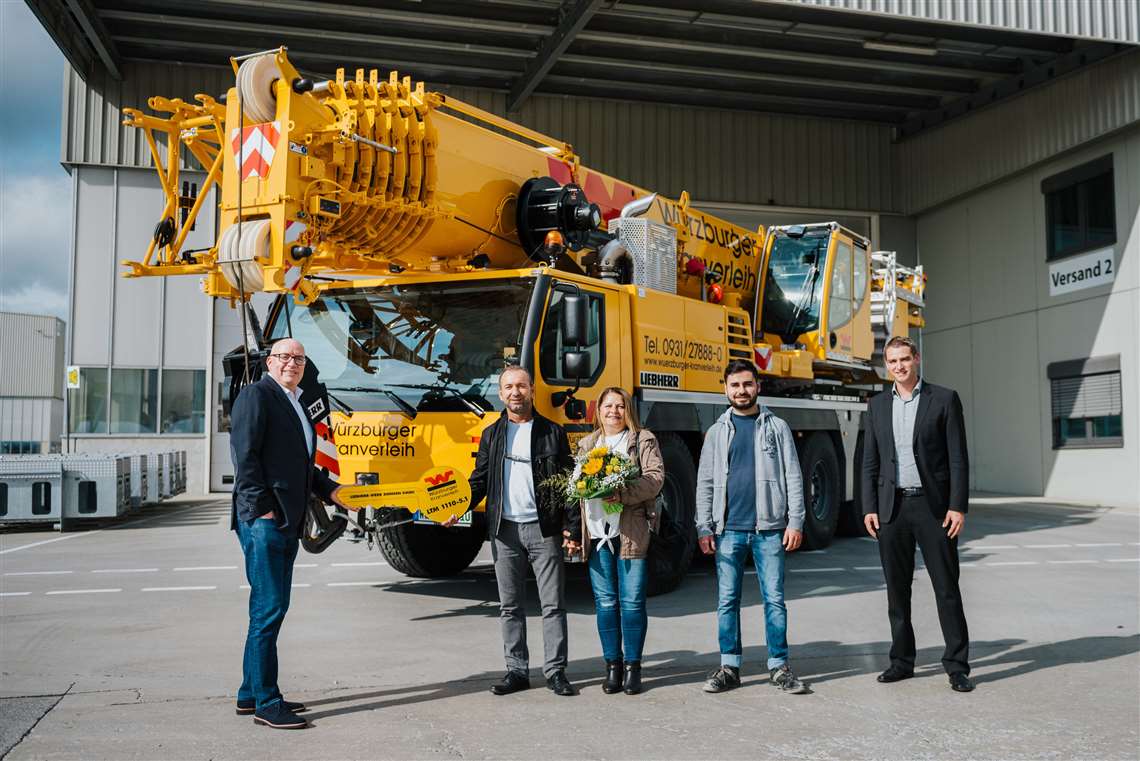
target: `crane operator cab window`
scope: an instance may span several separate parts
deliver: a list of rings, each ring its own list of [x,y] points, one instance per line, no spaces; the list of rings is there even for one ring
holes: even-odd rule
[[[565,375],[562,358],[567,351],[579,351],[585,353],[588,359],[586,371],[580,379],[583,386],[590,386],[600,374],[604,364],[603,339],[603,300],[600,294],[561,285],[555,287],[552,291],[540,339],[539,362],[541,375],[547,382],[558,385],[575,385],[576,379]],[[583,343],[577,346],[564,343],[564,322],[566,297],[573,294],[584,298],[586,310],[586,332]]]
[[[807,230],[800,236],[779,234],[773,242],[769,259],[762,308],[762,330],[766,333],[778,335],[785,344],[794,344],[801,335],[818,330],[830,233],[828,227]]]

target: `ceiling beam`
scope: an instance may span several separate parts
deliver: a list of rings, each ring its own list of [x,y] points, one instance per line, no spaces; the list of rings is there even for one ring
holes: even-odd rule
[[[570,5],[564,7],[564,15],[554,32],[544,40],[536,56],[531,60],[523,74],[512,87],[508,97],[508,112],[517,112],[525,99],[531,94],[558,59],[602,4],[603,0],[570,0]]]
[[[26,4],[61,51],[73,69],[85,80],[97,72],[99,65],[99,60],[86,36],[75,20],[62,0],[25,0]]]
[[[1072,52],[1030,69],[1019,75],[1002,80],[981,89],[972,95],[953,101],[942,106],[911,117],[898,127],[897,139],[908,138],[933,127],[1020,94],[1030,89],[1124,51],[1134,49],[1134,46],[1115,43],[1088,43],[1080,46]]]
[[[85,34],[89,43],[95,51],[103,65],[114,80],[119,81],[123,79],[119,63],[119,57],[115,45],[94,8],[88,0],[65,0],[66,5]]]

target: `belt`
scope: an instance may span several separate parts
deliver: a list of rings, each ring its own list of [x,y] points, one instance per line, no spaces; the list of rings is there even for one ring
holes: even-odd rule
[[[903,488],[897,488],[896,491],[901,497],[920,497],[924,496],[924,490],[920,487],[907,487]]]

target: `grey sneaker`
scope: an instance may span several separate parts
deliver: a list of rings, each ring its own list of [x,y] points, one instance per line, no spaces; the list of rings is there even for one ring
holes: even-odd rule
[[[805,694],[809,692],[807,686],[799,680],[786,664],[770,671],[770,679],[771,683],[778,687],[782,692],[790,694]]]
[[[711,673],[703,686],[703,690],[708,693],[720,693],[740,686],[740,682],[739,669],[731,666],[721,666],[719,669]]]

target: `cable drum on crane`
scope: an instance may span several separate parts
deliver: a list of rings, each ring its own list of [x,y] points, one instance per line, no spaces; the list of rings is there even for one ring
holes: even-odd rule
[[[268,262],[271,222],[267,218],[254,221],[230,225],[222,235],[218,247],[218,263],[223,276],[232,288],[239,293],[251,293],[263,290],[265,285],[262,266],[258,259]]]
[[[237,84],[242,103],[242,109],[247,119],[254,123],[272,122],[276,118],[277,106],[272,84],[282,76],[275,60],[275,54],[271,53],[250,58],[240,64],[237,74]]]

